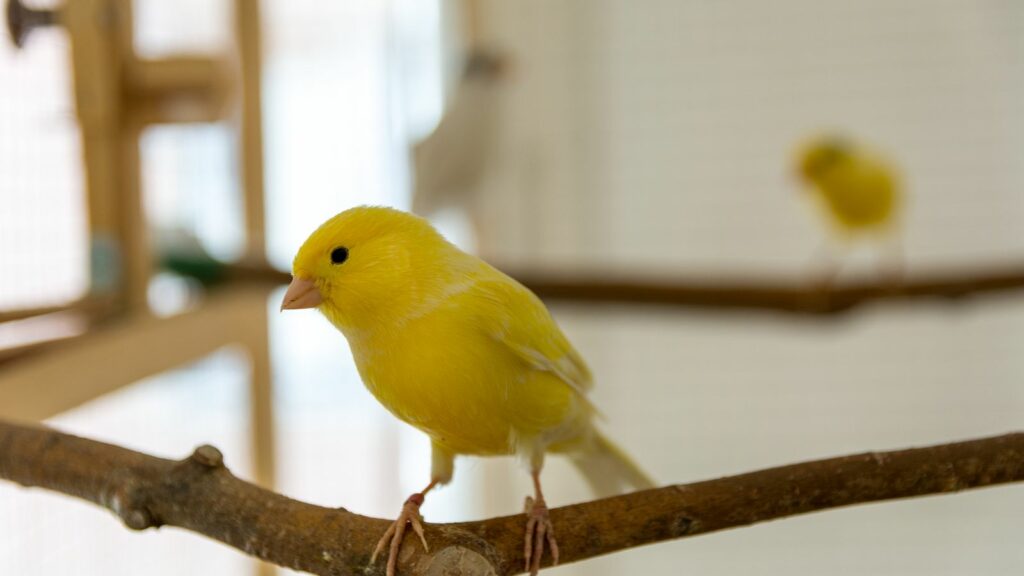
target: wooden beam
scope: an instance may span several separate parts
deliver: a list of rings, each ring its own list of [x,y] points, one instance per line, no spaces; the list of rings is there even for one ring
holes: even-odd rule
[[[224,118],[228,107],[230,88],[230,71],[224,61],[215,58],[191,56],[178,56],[152,60],[132,58],[125,67],[126,103],[133,123],[140,125],[207,122],[216,122]]]
[[[254,345],[254,333],[265,337],[266,287],[241,287],[222,291],[198,309],[169,318],[157,318],[134,316],[115,322],[70,341],[52,344],[44,351],[11,362],[0,373],[0,417],[21,420],[42,420],[152,375],[176,368],[201,358],[228,344]],[[261,359],[259,369],[262,378],[266,378],[266,359]],[[259,386],[270,386],[267,379]],[[266,357],[264,342],[261,357]]]

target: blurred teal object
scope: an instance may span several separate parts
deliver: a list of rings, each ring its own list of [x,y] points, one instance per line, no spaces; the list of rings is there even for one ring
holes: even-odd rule
[[[116,241],[112,236],[105,234],[94,234],[91,240],[90,253],[91,292],[95,295],[103,295],[115,292],[121,276],[120,272],[121,254]]]

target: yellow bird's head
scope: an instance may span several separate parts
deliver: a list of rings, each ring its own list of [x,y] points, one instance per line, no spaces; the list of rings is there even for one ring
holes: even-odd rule
[[[849,160],[855,153],[853,146],[847,139],[834,135],[827,135],[816,138],[804,146],[798,154],[798,163],[797,170],[799,176],[809,183],[820,184],[821,179],[834,168]]]
[[[293,262],[293,279],[283,299],[281,309],[317,308],[342,331],[364,329],[393,322],[399,322],[432,294],[443,290],[451,267],[444,264],[459,251],[449,243],[423,218],[391,208],[362,206],[346,210],[328,220],[313,232],[300,248]]]

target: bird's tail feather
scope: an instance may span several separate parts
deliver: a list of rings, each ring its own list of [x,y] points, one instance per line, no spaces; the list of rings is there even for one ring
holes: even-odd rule
[[[623,493],[630,487],[636,490],[652,488],[656,486],[655,482],[621,449],[598,431],[594,431],[592,440],[586,450],[572,454],[571,460],[591,487],[597,497],[605,497]]]

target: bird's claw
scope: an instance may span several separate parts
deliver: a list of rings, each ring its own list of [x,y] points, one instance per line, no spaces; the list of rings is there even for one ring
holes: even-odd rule
[[[370,560],[371,565],[375,563],[377,558],[387,545],[389,549],[388,560],[386,568],[386,576],[395,576],[396,572],[399,552],[407,527],[411,526],[423,545],[424,550],[430,552],[425,536],[423,525],[423,519],[419,511],[424,499],[422,494],[417,493],[407,499],[399,516],[379,540]]]
[[[536,576],[539,572],[545,545],[549,548],[552,559],[552,565],[557,565],[559,560],[559,551],[546,504],[543,499],[536,501],[531,497],[527,496],[525,502],[525,512],[528,517],[524,542],[525,570],[529,572],[531,576]]]

